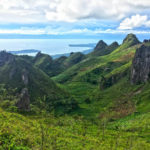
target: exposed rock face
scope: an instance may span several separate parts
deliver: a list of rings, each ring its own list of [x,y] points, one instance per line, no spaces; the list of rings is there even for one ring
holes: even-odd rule
[[[135,56],[133,60],[132,68],[131,73],[131,83],[134,84],[143,83],[149,80],[150,78],[150,46],[147,46],[143,44],[142,46],[141,44],[141,47],[137,49]]]
[[[28,90],[27,88],[24,88],[21,92],[20,98],[16,105],[17,105],[17,107],[21,110],[26,111],[30,111],[30,99],[29,95]]]
[[[28,73],[26,69],[24,69],[22,75],[22,80],[25,85],[27,85],[29,81],[28,77]]]
[[[11,54],[4,52],[6,51],[1,51],[0,54],[0,66],[2,66],[6,63],[12,63],[14,61],[15,57]]]

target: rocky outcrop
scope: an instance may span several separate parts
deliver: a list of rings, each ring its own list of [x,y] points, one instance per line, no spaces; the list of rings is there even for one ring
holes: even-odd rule
[[[22,80],[25,86],[26,85],[27,85],[29,81],[28,76],[28,72],[25,68],[22,73]]]
[[[143,83],[147,82],[150,78],[150,46],[145,46],[147,45],[142,44],[137,50],[134,58],[133,61],[131,73],[131,83],[134,84]]]
[[[4,51],[1,51],[0,54],[0,66],[2,66],[7,63],[8,64],[12,63],[14,61],[15,57],[11,54]]]
[[[30,111],[30,99],[29,95],[28,90],[29,89],[25,88],[23,89],[22,90],[20,96],[20,98],[16,105],[20,111],[21,110],[26,111]]]

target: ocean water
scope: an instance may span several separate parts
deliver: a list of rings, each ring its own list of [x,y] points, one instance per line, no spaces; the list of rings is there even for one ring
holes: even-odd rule
[[[34,49],[39,50],[43,53],[45,53],[51,55],[67,53],[74,52],[84,51],[85,50],[90,49],[92,48],[86,47],[69,47],[69,44],[81,44],[96,43],[100,40],[96,39],[0,39],[0,50],[12,51],[17,50]],[[109,45],[112,41],[106,41]]]

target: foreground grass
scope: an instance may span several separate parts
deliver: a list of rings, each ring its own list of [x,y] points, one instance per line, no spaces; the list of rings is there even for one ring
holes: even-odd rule
[[[108,122],[105,120],[98,120],[93,121],[83,119],[83,117],[79,116],[69,116],[67,115],[59,117],[54,117],[54,115],[50,114],[43,117],[40,115],[22,115],[17,113],[13,113],[7,112],[1,109],[0,110],[0,150],[31,150],[29,149],[36,150],[118,150],[123,150],[127,149],[138,150],[150,150],[150,139],[149,141],[150,133],[150,113],[144,114],[137,114],[125,117],[124,119],[117,120],[113,122]]]

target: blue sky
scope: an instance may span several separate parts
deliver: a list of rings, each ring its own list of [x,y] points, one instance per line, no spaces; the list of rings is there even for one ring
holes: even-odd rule
[[[134,33],[141,38],[148,38],[150,33],[150,0],[0,0],[0,38],[99,38],[103,37],[108,38],[123,37],[129,33]]]

